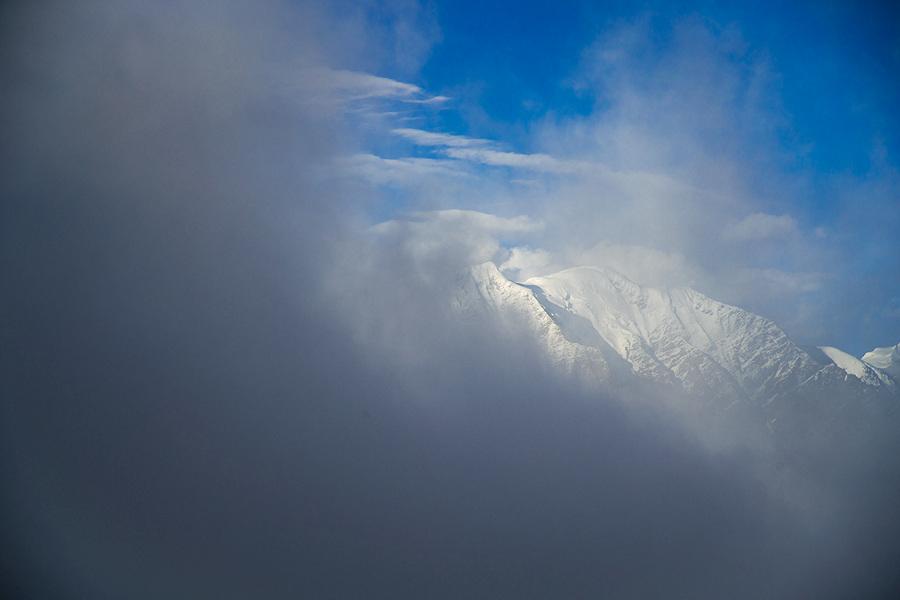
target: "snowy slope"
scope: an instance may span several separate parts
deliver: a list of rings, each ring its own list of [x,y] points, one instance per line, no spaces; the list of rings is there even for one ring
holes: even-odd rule
[[[862,361],[871,366],[893,377],[895,380],[900,379],[900,344],[895,345],[897,346],[877,348],[863,355]]]
[[[549,361],[564,372],[571,373],[599,383],[610,383],[617,379],[616,370],[623,373],[624,367],[616,354],[609,348],[602,345],[588,345],[565,335],[559,325],[544,308],[530,289],[510,281],[504,277],[493,263],[485,263],[470,268],[460,281],[453,302],[454,308],[462,315],[473,314],[494,319],[503,327],[529,333],[546,353]]]
[[[881,385],[892,386],[893,382],[889,376],[880,369],[874,368],[865,362],[851,355],[836,348],[827,346],[822,346],[818,348],[838,367],[850,375],[854,376],[862,382],[869,385],[877,386]],[[876,356],[876,361],[882,357]],[[870,353],[865,356],[872,355]]]
[[[524,283],[541,290],[547,300],[560,310],[580,315],[589,320],[598,333],[630,363],[638,375],[658,379],[670,373],[686,390],[729,401],[746,400],[765,401],[786,386],[796,386],[820,368],[810,356],[794,344],[774,323],[744,310],[715,301],[691,289],[659,290],[640,286],[611,270],[586,267],[579,267],[548,276],[530,279]]]
[[[737,307],[724,304],[688,288],[661,290],[641,286],[611,269],[578,267],[516,283],[506,279],[492,262],[472,267],[460,283],[454,304],[462,314],[477,312],[533,337],[555,367],[605,385],[634,378],[679,388],[724,409],[737,404],[767,406],[775,402],[783,411],[785,399],[799,394],[808,397],[836,396],[843,402],[898,391],[889,371],[897,367],[898,348],[874,350],[862,361],[829,345],[809,352],[795,344],[775,323]]]

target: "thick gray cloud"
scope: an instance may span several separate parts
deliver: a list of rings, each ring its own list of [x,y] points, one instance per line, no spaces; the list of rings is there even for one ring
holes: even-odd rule
[[[527,341],[479,320],[461,323],[447,315],[447,295],[471,248],[496,250],[480,233],[527,234],[536,223],[456,211],[417,216],[420,226],[373,232],[360,214],[368,198],[321,172],[358,147],[338,111],[308,99],[328,92],[298,75],[308,68],[357,70],[371,57],[353,58],[365,23],[342,30],[325,11],[293,4],[89,3],[7,7],[3,21],[2,174],[2,430],[4,583],[11,597],[71,598],[432,597],[797,597],[887,590],[897,549],[890,489],[879,464],[858,477],[849,458],[829,455],[810,482],[833,500],[828,518],[798,508],[778,493],[768,466],[751,450],[711,452],[648,398],[609,402],[553,375]],[[396,33],[396,48],[425,44],[402,26]],[[442,231],[445,251],[423,245]],[[375,44],[395,34],[373,24]]]

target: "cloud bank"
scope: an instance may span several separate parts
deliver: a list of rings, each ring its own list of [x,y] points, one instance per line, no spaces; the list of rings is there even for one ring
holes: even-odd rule
[[[361,128],[355,108],[370,101],[431,111],[444,98],[400,77],[414,73],[435,33],[416,6],[389,4],[389,20],[311,4],[232,2],[219,5],[86,2],[4,8],[2,70],[10,84],[2,95],[3,316],[2,396],[3,558],[9,597],[378,598],[638,598],[666,594],[699,598],[873,596],[896,589],[897,525],[891,452],[814,455],[798,484],[752,448],[708,448],[645,391],[635,398],[603,398],[553,373],[525,336],[478,317],[460,322],[448,307],[465,266],[489,259],[522,276],[577,260],[603,261],[653,282],[732,286],[740,274],[720,279],[738,250],[720,234],[728,222],[761,241],[798,237],[794,261],[737,265],[768,270],[778,294],[786,293],[777,273],[812,272],[803,220],[757,202],[734,158],[742,146],[724,139],[734,101],[753,103],[756,79],[718,60],[719,41],[693,25],[678,33],[660,66],[633,80],[627,51],[643,43],[639,28],[626,27],[585,53],[583,84],[615,100],[609,114],[542,123],[530,153],[472,138],[397,126],[380,118]],[[413,156],[378,153],[366,144],[381,127],[430,154]],[[512,184],[493,167],[542,176],[533,187]],[[391,215],[372,215],[399,188],[407,191]]]

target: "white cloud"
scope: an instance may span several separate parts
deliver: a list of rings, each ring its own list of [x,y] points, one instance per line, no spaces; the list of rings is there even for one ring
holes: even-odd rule
[[[462,147],[481,146],[490,144],[491,142],[487,140],[443,133],[433,132],[418,129],[406,128],[398,128],[391,131],[395,134],[405,138],[420,146],[447,147]]]
[[[419,104],[440,104],[445,103],[451,100],[451,98],[446,96],[440,95],[434,96],[422,99],[406,99],[406,102],[414,103]]]
[[[749,215],[738,221],[727,226],[723,232],[723,237],[728,240],[741,241],[752,241],[786,236],[796,231],[796,222],[790,215],[775,215],[758,212]]]
[[[422,94],[422,89],[416,85],[366,73],[342,70],[331,70],[326,73],[326,81],[335,89],[346,93],[352,98],[357,99],[373,97],[396,97],[413,96]]]
[[[394,244],[424,272],[432,276],[468,266],[489,261],[499,262],[506,254],[501,242],[518,239],[523,236],[539,231],[544,225],[526,216],[517,216],[508,218],[477,211],[453,209],[415,213],[406,219],[396,219],[378,224],[370,230],[383,241]]]
[[[417,85],[367,73],[355,71],[324,68],[305,69],[301,74],[304,84],[315,90],[323,90],[329,92],[329,99],[335,98],[345,101],[356,101],[372,99],[383,99],[422,104],[440,104],[450,99],[444,96],[429,96]]]
[[[445,151],[447,156],[461,160],[466,160],[492,166],[498,166],[516,168],[540,172],[561,174],[566,173],[574,173],[587,167],[584,163],[562,160],[546,154],[527,154],[476,148],[450,148]]]
[[[455,161],[451,161],[444,159],[422,158],[386,158],[371,154],[361,153],[340,160],[342,171],[357,176],[375,185],[394,185],[399,186],[414,185],[431,182],[440,179],[452,178],[456,179],[468,177],[468,173]]]
[[[572,264],[612,268],[640,284],[656,287],[692,286],[704,278],[704,274],[681,254],[676,252],[664,252],[650,247],[633,244],[619,244],[603,241],[588,249],[575,255]]]
[[[507,258],[498,268],[508,277],[515,281],[523,281],[531,277],[545,275],[560,270],[553,262],[552,256],[545,250],[526,247],[512,247]]]
[[[781,297],[816,292],[822,288],[827,278],[824,274],[808,272],[789,272],[773,268],[743,268],[738,271],[738,278],[749,289],[753,289],[757,296],[763,295],[771,297]]]
[[[495,233],[532,232],[540,230],[544,224],[523,215],[509,218],[501,217],[491,214],[472,210],[449,209],[444,210],[415,213],[416,217],[440,223],[454,223]]]
[[[498,150],[491,147],[494,143],[489,140],[409,128],[397,128],[391,132],[411,141],[420,146],[444,148],[443,153],[450,158],[491,166],[515,168],[536,172],[556,174],[573,174],[587,169],[588,163],[563,160],[547,154],[539,153],[532,154]]]
[[[529,154],[499,150],[490,147],[495,143],[488,140],[419,129],[405,128],[397,128],[391,132],[420,146],[442,148],[442,153],[449,158],[494,167],[506,167],[539,173],[558,174],[575,174],[581,172],[587,172],[592,165],[584,162],[563,160],[547,154]],[[602,169],[601,165],[595,165],[597,171]]]

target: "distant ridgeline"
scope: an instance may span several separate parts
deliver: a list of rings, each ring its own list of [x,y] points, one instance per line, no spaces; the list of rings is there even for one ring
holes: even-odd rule
[[[545,352],[549,361],[563,371],[609,392],[648,383],[676,392],[686,402],[695,402],[697,410],[723,414],[740,410],[756,417],[772,432],[810,428],[811,423],[875,421],[896,417],[900,400],[900,345],[875,349],[858,359],[834,347],[804,348],[794,343],[774,322],[737,307],[723,304],[687,287],[665,290],[643,287],[612,270],[582,266],[516,283],[506,278],[492,262],[474,266],[460,277],[453,303],[459,315],[478,314],[499,320],[501,326],[525,328]]]

